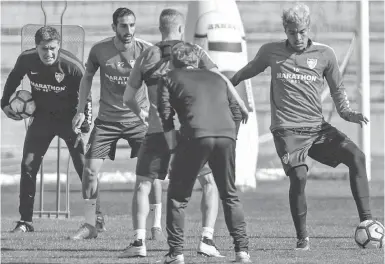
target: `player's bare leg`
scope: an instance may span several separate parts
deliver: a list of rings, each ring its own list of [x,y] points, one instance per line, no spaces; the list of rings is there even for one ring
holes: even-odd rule
[[[95,220],[96,216],[96,201],[98,194],[98,174],[102,165],[104,161],[103,159],[86,159],[84,168],[83,172],[82,185],[82,189],[84,204],[85,222],[75,234],[69,238],[75,240],[96,238],[98,233]]]
[[[129,245],[120,255],[119,257],[125,258],[132,257],[144,257],[147,255],[145,242],[146,232],[146,220],[149,213],[150,208],[149,201],[149,196],[152,188],[153,180],[152,178],[137,175],[132,203],[132,219],[134,231],[134,242]]]
[[[161,225],[162,205],[162,185],[161,180],[155,179],[152,184],[152,187],[149,198],[150,202],[150,210],[149,215],[152,219],[151,234],[149,238],[150,240],[165,241],[166,241],[166,239],[162,231]]]
[[[199,255],[200,254],[211,257],[223,257],[218,250],[213,240],[214,227],[218,213],[219,196],[217,187],[214,179],[212,174],[209,173],[204,175],[199,175],[198,179],[202,187],[201,211],[202,215],[202,232],[200,240],[197,251]]]
[[[69,150],[71,157],[72,158],[74,167],[79,176],[81,181],[82,181],[82,175],[84,170],[85,164],[85,159],[84,154],[80,154],[82,153],[82,149],[85,149],[84,142],[82,139],[76,146],[76,144],[73,139],[73,137],[68,137],[65,141]],[[100,196],[98,192],[96,200],[96,210],[95,208],[96,216],[96,227],[98,231],[98,232],[102,232],[106,230],[104,226],[105,225],[104,220],[104,218],[100,210]],[[100,166],[98,165],[92,165],[91,163],[91,166]],[[98,172],[100,168],[96,168]]]

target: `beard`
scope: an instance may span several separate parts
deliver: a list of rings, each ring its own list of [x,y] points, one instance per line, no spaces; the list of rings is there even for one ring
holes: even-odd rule
[[[134,35],[127,34],[125,35],[117,34],[118,39],[124,44],[128,44],[132,42],[133,36]]]

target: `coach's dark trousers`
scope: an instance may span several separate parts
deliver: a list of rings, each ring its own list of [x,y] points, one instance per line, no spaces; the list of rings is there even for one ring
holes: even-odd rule
[[[171,168],[167,200],[167,223],[168,243],[170,247],[170,252],[175,255],[182,254],[184,239],[184,220],[185,216],[184,211],[191,196],[194,184],[200,170],[207,161],[213,174],[222,201],[226,224],[230,234],[233,238],[236,252],[243,251],[248,251],[248,238],[246,232],[246,224],[244,220],[243,208],[237,195],[235,183],[235,140],[225,137],[206,137],[197,139],[183,140],[178,144]]]
[[[49,117],[41,116],[33,118],[27,132],[24,144],[22,161],[21,166],[20,191],[20,201],[19,212],[21,216],[21,220],[30,222],[32,221],[34,201],[36,188],[36,176],[42,161],[43,157],[47,151],[52,139],[57,135],[65,141],[73,161],[74,166],[81,179],[81,177],[84,165],[84,144],[82,139],[75,149],[74,145],[77,135],[72,129],[71,118],[57,120]]]

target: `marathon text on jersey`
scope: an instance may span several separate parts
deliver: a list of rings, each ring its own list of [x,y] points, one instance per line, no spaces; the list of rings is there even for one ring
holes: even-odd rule
[[[38,83],[31,81],[30,82],[31,86],[36,90],[39,91],[48,92],[53,91],[57,93],[61,92],[66,90],[66,86],[56,86],[48,84],[44,84]]]

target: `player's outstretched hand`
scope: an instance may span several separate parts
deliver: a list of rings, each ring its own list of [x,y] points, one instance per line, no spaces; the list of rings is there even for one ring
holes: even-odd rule
[[[16,112],[11,109],[10,105],[8,105],[4,107],[3,111],[7,117],[12,119],[15,120],[22,120],[22,117],[18,116]]]
[[[348,116],[348,121],[351,122],[359,124],[362,128],[363,124],[367,124],[369,121],[370,120],[361,113],[357,112],[351,112]]]
[[[72,130],[73,128],[74,132],[79,133],[80,131],[81,126],[83,123],[85,119],[85,114],[83,113],[78,113],[73,117],[72,122]]]
[[[248,120],[248,114],[249,116],[248,111],[248,110],[241,107],[240,106],[240,110],[242,115],[242,123],[245,124],[246,124]]]

